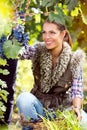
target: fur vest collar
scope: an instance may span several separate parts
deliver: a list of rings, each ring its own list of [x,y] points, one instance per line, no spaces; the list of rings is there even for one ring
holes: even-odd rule
[[[70,69],[72,73],[72,77],[75,78],[77,78],[80,72],[81,62],[84,57],[84,52],[83,54],[82,50],[77,50],[79,51],[73,52],[71,51],[71,47],[65,42],[63,44],[63,50],[59,57],[57,61],[57,64],[53,70],[52,65],[52,56],[49,51],[48,51],[44,45],[39,44],[38,46],[39,50],[38,48],[36,59],[34,57],[33,64],[33,68],[34,70],[37,69],[38,66],[36,66],[37,62],[39,62],[40,69],[39,74],[40,72],[40,88],[42,92],[48,93],[52,87],[56,85],[60,79],[61,77],[65,72],[68,66],[68,65],[70,61]],[[38,78],[38,75],[37,76]]]

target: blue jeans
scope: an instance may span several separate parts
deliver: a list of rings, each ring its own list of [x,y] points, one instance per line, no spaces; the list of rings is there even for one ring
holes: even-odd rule
[[[26,119],[31,118],[35,120],[38,120],[39,119],[39,115],[42,115],[42,117],[44,112],[43,111],[43,106],[39,100],[32,94],[28,92],[24,92],[20,94],[17,99],[17,106],[20,114],[23,114]]]
[[[39,119],[39,115],[45,116],[44,113],[43,106],[39,100],[32,94],[28,92],[24,92],[20,94],[17,99],[17,105],[19,112],[19,113],[24,115],[26,119],[29,118],[33,118],[31,119],[38,120]],[[82,118],[81,125],[83,129],[84,130],[86,130],[87,126],[87,113],[82,110]]]

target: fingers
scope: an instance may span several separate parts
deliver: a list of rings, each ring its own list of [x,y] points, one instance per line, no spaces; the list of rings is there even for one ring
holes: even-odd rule
[[[23,120],[26,118],[24,116],[21,112],[20,117],[20,119]]]
[[[75,113],[77,117],[77,120],[80,121],[81,121],[82,118],[81,109],[80,109],[77,107],[72,107],[72,109]]]

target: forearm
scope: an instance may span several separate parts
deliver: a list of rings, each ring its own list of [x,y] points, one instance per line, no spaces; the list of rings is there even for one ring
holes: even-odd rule
[[[77,107],[77,108],[81,109],[82,105],[82,99],[78,97],[75,97],[72,101],[72,103],[73,107]]]

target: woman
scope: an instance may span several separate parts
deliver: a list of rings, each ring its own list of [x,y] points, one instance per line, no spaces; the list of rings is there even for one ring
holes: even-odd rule
[[[34,47],[27,46],[22,58],[31,59],[33,64],[32,68],[35,82],[33,89],[32,88],[31,93],[25,92],[19,95],[17,101],[17,105],[21,114],[23,114],[26,119],[29,117],[32,119],[38,120],[39,116],[37,115],[43,115],[44,117],[44,112],[43,108],[55,110],[59,109],[62,110],[71,106],[73,107],[71,108],[75,111],[78,120],[81,120],[82,118],[81,108],[82,104],[83,96],[82,79],[82,75],[81,64],[82,60],[84,57],[84,53],[81,52],[83,51],[77,51],[73,53],[71,50],[71,46],[72,44],[70,35],[65,26],[54,21],[46,20],[43,25],[42,37],[44,42],[42,43],[37,44],[36,43]],[[70,91],[70,96],[69,94]]]

